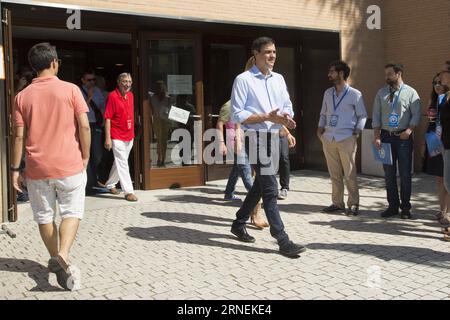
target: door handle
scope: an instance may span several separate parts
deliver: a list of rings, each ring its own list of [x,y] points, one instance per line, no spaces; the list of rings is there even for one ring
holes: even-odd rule
[[[201,119],[201,116],[199,115],[191,115],[189,116],[195,119]]]
[[[209,119],[215,118],[219,118],[220,116],[221,115],[212,114],[208,114]]]

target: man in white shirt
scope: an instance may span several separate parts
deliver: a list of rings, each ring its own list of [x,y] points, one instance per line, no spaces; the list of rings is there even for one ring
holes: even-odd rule
[[[329,172],[332,182],[332,204],[328,207],[324,208],[323,212],[329,213],[345,210],[344,197],[344,180],[347,187],[349,196],[347,202],[348,209],[345,214],[356,216],[359,212],[359,192],[357,180],[357,170],[355,162],[355,157],[357,149],[357,138],[364,127],[367,119],[367,114],[361,92],[349,86],[347,82],[350,72],[350,68],[344,61],[334,61],[329,66],[328,79],[335,85],[325,91],[318,125],[317,134],[323,145],[323,149],[326,159]]]

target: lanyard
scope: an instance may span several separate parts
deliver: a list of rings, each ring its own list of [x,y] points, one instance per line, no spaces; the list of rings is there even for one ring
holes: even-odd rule
[[[447,94],[443,94],[438,97],[437,106],[437,125],[440,125],[440,110],[441,106],[444,106],[446,100]]]
[[[400,94],[404,86],[403,84],[400,88],[399,92],[395,99],[392,103],[391,106],[393,114],[395,111],[395,107],[397,103],[400,96]]]
[[[343,95],[339,101],[337,105],[336,104],[335,98],[336,90],[334,87],[333,91],[334,89],[333,94],[333,103],[334,111],[336,111],[340,104],[347,94],[349,90],[349,86],[347,86],[346,90]]]

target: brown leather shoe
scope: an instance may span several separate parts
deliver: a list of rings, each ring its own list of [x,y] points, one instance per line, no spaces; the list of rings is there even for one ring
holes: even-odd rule
[[[134,194],[130,193],[128,194],[126,194],[125,197],[126,200],[129,201],[133,202],[138,201],[137,197]]]
[[[110,189],[109,188],[109,192],[112,194],[117,195],[121,193],[117,190],[118,189],[114,187]]]

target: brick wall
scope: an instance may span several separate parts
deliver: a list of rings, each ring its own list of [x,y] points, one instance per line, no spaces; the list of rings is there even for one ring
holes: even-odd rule
[[[422,1],[418,0],[398,1],[384,1],[382,30],[384,37],[385,56],[387,61],[401,61],[405,66],[404,81],[417,90],[422,100],[422,110],[424,114],[427,108],[432,87],[431,84],[433,76],[442,69],[445,60],[450,60],[450,0],[444,0]],[[419,150],[419,145],[423,143],[423,138],[427,125],[426,117],[422,117],[421,127],[415,133],[415,151]],[[422,162],[419,152],[415,152],[415,167],[416,171],[420,170]]]

